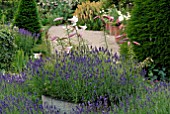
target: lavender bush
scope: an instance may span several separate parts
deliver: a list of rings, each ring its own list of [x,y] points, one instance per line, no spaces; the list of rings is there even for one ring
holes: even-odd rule
[[[35,45],[35,43],[39,36],[39,34],[35,34],[34,32],[34,34],[28,31],[29,30],[21,29],[14,29],[15,37],[15,42],[17,46],[17,47],[20,51],[21,49],[25,52],[24,53],[30,56],[31,54],[31,50]]]
[[[116,114],[169,114],[170,110],[170,103],[169,105],[170,99],[169,100],[170,92],[170,83],[162,82],[158,82],[157,84],[152,87],[145,87],[146,94],[145,92],[141,92],[141,93],[135,96],[131,95],[130,96],[128,95],[123,98],[121,102],[117,105],[113,105],[110,107],[105,107],[107,106],[102,104],[107,104],[107,99],[105,96],[103,99],[102,95],[97,101],[92,103],[90,102],[88,102],[88,106],[83,103],[80,106],[73,109],[75,114],[95,114],[93,113],[100,114],[111,114],[109,113]]]
[[[28,68],[28,74],[30,78],[27,83],[31,91],[36,93],[40,95],[47,95],[56,98],[66,100],[77,103],[92,101],[92,99],[96,99],[101,96],[108,96],[109,101],[112,103],[117,103],[121,100],[123,96],[136,94],[138,91],[142,91],[142,85],[143,81],[142,72],[135,65],[132,61],[124,61],[116,54],[112,55],[110,51],[106,49],[102,48],[96,49],[98,48],[93,48],[93,49],[85,51],[81,49],[69,52],[69,54],[65,53],[64,54],[56,53],[56,56],[53,58],[49,58],[45,60],[40,59],[35,61],[30,61]]]
[[[25,73],[21,73],[20,75],[13,74],[0,74],[0,92],[1,90],[0,99],[0,114],[26,114],[39,113],[43,113],[43,108],[38,98],[35,97],[35,100],[33,100],[33,94],[30,94],[27,89],[26,91],[26,87],[25,83],[26,77]]]

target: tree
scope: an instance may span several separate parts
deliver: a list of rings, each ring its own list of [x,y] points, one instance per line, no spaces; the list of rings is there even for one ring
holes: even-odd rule
[[[35,0],[20,0],[17,12],[14,18],[14,22],[13,25],[19,27],[19,28],[23,28],[31,32],[32,33],[40,34],[40,33],[41,25],[39,19],[39,17],[36,4]],[[40,42],[41,38],[41,35],[40,35],[39,40]]]

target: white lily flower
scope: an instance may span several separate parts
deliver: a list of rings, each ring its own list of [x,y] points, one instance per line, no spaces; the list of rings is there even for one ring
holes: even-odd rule
[[[75,16],[73,16],[73,18],[67,20],[70,21],[74,24],[77,22],[78,22],[78,18]]]
[[[120,22],[124,20],[124,16],[122,15],[121,14],[118,18]]]
[[[86,24],[83,26],[79,26],[82,30],[86,30],[87,27]]]
[[[73,46],[69,46],[71,47],[66,47],[66,49],[65,50],[67,54],[69,53]]]
[[[76,26],[76,22],[75,22],[70,26]]]
[[[127,12],[127,17],[125,14],[124,16],[126,20],[130,19],[130,17],[131,17],[129,12]]]
[[[127,17],[129,17],[130,19],[131,16],[129,12],[127,12]]]
[[[78,30],[78,28],[79,27],[75,26],[75,29]]]
[[[117,13],[121,16],[122,15],[121,11],[117,11]]]
[[[34,53],[34,58],[36,59],[40,59],[42,55],[42,53]]]

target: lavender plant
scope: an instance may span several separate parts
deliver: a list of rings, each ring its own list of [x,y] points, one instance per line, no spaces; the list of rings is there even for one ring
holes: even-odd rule
[[[43,108],[38,98],[35,98],[35,100],[33,100],[33,94],[29,94],[27,90],[26,91],[26,87],[25,83],[26,77],[25,73],[21,73],[20,75],[14,74],[0,74],[0,89],[1,93],[0,98],[0,113],[3,114],[27,114],[36,113],[40,113],[40,114],[44,112]]]
[[[22,49],[23,50],[25,55],[26,55],[26,54],[30,56],[32,52],[31,51],[31,50],[35,45],[36,40],[38,40],[39,34],[35,34],[34,32],[34,34],[28,31],[29,30],[21,29],[16,29],[18,28],[14,29],[15,37],[15,42],[17,46],[17,47],[20,51]]]
[[[169,101],[170,91],[170,83],[160,82],[152,87],[146,87],[144,84],[145,89],[145,93],[144,91],[139,94],[135,95],[130,95],[124,96],[122,100],[118,105],[112,104],[111,108],[107,106],[107,97],[103,97],[101,96],[94,102],[88,102],[88,106],[83,103],[79,106],[73,109],[75,111],[72,113],[83,114],[92,114],[96,113],[101,114],[111,114],[109,113],[118,114],[168,114],[170,111],[169,105],[170,99]]]
[[[83,102],[87,102],[92,100],[92,98],[97,99],[97,97],[107,95],[109,100],[113,103],[119,102],[123,96],[128,95],[136,94],[138,90],[141,91],[141,87],[143,82],[143,78],[140,71],[135,66],[131,61],[124,63],[118,64],[118,60],[121,61],[117,54],[113,55],[106,49],[102,48],[96,49],[98,48],[92,48],[91,50],[84,52],[83,49],[78,49],[78,51],[72,51],[68,53],[61,54],[57,53],[55,58],[52,58],[44,60],[38,60],[29,63],[28,68],[28,74],[30,78],[27,83],[30,88],[31,92],[36,92],[40,95],[47,95],[56,98],[66,100],[77,103]]]

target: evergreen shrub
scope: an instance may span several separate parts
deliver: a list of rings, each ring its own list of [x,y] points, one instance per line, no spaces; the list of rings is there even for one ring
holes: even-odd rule
[[[41,25],[39,19],[39,17],[36,4],[35,0],[20,0],[17,12],[15,16],[13,25],[19,27],[17,28],[21,28],[29,31],[32,33],[36,33],[36,34],[40,33]],[[42,35],[40,35],[39,40],[41,36]]]
[[[134,7],[131,13],[131,18],[128,23],[127,28],[127,34],[131,41],[135,41],[139,42],[142,46],[134,46],[134,51],[139,61],[142,61],[148,57],[151,57],[154,61],[154,63],[158,69],[161,68],[166,68],[166,76],[170,76],[170,48],[169,50],[170,44],[170,26],[169,28],[170,22],[170,15],[169,17],[170,12],[169,7],[170,1],[168,0],[156,0],[158,1],[150,0],[135,0],[134,3]]]
[[[0,70],[9,70],[9,69],[11,66],[11,64],[15,55],[16,51],[16,47],[14,42],[14,38],[12,34],[7,30],[3,29],[5,30],[0,30]]]

